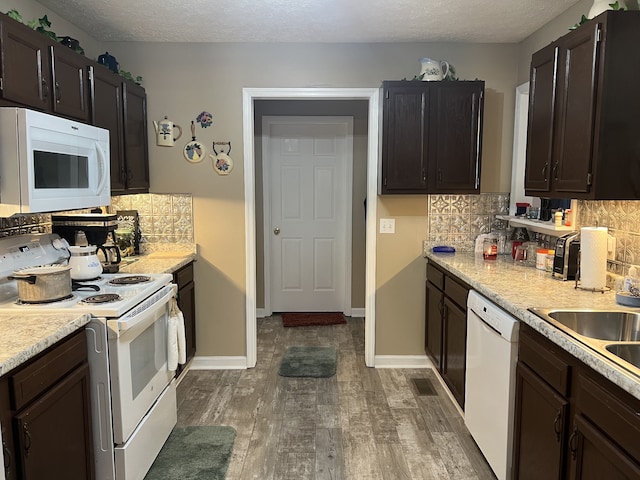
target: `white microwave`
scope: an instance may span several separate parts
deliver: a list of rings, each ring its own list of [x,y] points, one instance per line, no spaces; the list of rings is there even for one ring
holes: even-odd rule
[[[110,176],[109,131],[98,127],[28,109],[3,106],[0,110],[0,216],[5,217],[17,214],[70,210],[110,205]]]

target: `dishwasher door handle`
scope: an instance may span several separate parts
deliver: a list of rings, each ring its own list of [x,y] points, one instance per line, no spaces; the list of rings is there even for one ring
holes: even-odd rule
[[[483,327],[489,330],[495,334],[501,337],[503,337],[502,333],[498,330],[484,321],[483,319],[474,312],[472,311],[474,315],[481,323]]]

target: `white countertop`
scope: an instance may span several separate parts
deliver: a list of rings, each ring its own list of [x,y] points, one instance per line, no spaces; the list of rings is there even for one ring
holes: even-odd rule
[[[32,313],[22,314],[0,315],[0,377],[43,351],[87,324],[91,317],[87,314],[36,314]]]
[[[436,254],[426,251],[425,256],[428,260],[441,266],[468,284],[474,289],[542,334],[571,354],[637,398],[640,398],[640,378],[602,356],[527,310],[531,307],[548,308],[583,308],[628,310],[640,312],[640,310],[619,305],[615,302],[615,294],[614,290],[603,293],[576,289],[574,281],[564,281],[552,277],[549,273],[513,263],[510,255],[499,255],[496,261],[487,261],[471,252],[457,252],[453,254]]]

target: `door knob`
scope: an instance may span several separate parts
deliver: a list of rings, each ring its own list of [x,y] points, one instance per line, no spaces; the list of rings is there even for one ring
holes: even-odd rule
[[[280,228],[279,227],[275,227],[273,231],[275,235],[279,235],[280,231]]]

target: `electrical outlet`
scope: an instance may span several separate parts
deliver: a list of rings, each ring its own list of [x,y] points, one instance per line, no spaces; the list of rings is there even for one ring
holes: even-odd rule
[[[380,233],[388,233],[392,234],[395,233],[395,219],[382,219],[381,217],[380,222]]]

